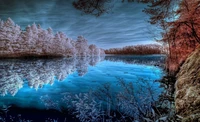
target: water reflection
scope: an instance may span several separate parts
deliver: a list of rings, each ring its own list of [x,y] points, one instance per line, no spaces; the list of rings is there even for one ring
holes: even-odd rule
[[[146,55],[142,56],[138,55],[133,56],[131,55],[117,55],[119,56],[113,55],[108,55],[105,57],[105,61],[106,60],[117,62],[123,62],[129,64],[136,64],[151,65],[164,67],[165,57],[165,55]]]
[[[18,91],[18,90],[22,88],[25,83],[28,83],[28,87],[36,89],[41,88],[46,84],[48,84],[53,85],[56,78],[59,82],[66,78],[69,74],[71,74],[76,71],[77,71],[79,76],[82,76],[86,74],[88,70],[88,65],[94,66],[100,61],[104,60],[104,57],[80,57],[78,58],[70,58],[42,59],[10,59],[0,60],[0,73],[1,71],[0,78],[0,92],[1,96],[6,96],[4,95],[11,94],[13,97]]]
[[[104,57],[87,57],[44,59],[10,59],[0,60],[0,92],[2,96],[0,98],[1,102],[0,104],[11,105],[16,105],[23,109],[32,106],[39,109],[52,109],[57,110],[62,113],[64,107],[64,110],[70,110],[71,114],[75,115],[80,121],[96,121],[94,122],[103,121],[145,121],[145,118],[150,118],[156,121],[159,119],[160,115],[156,110],[156,103],[164,90],[159,82],[155,82],[163,77],[163,73],[162,68],[153,66],[162,62],[164,57],[160,56],[124,56],[108,56]]]
[[[154,87],[151,82],[145,80],[141,80],[141,83],[137,82],[137,85],[132,82],[127,82],[121,78],[117,78],[118,82],[116,84],[112,83],[107,83],[97,86],[99,87],[85,93],[80,93],[74,94],[69,92],[63,93],[61,99],[54,103],[55,99],[47,95],[41,97],[40,99],[47,109],[55,109],[61,112],[61,106],[64,106],[65,109],[69,110],[82,122],[90,121],[93,122],[109,122],[134,121],[138,121],[155,120],[160,121],[163,119],[159,119],[164,115],[160,115],[159,111],[156,104],[161,104],[157,97],[161,94],[160,87]]]

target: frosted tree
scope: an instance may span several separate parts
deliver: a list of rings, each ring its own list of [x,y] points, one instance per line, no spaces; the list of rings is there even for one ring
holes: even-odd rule
[[[7,18],[9,19],[4,23],[4,25],[7,29],[8,32],[6,33],[9,35],[7,35],[9,39],[12,39],[10,40],[15,41],[19,36],[21,32],[20,28],[17,24],[16,26],[15,24],[11,18]]]
[[[55,36],[53,40],[53,49],[54,53],[56,53],[58,55],[63,55],[62,52],[61,45],[61,41],[60,34],[57,32],[55,35]]]
[[[35,23],[33,23],[33,24],[30,29],[31,29],[32,33],[32,44],[35,44],[33,45],[32,46],[33,50],[35,54],[41,54],[42,52],[42,42],[45,40],[40,39],[40,34],[43,34],[40,32],[38,32],[38,29]]]
[[[89,54],[89,50],[87,41],[86,38],[85,40],[83,36],[78,36],[78,38],[75,45],[77,52],[77,56],[88,56]]]
[[[37,45],[39,53],[41,53],[45,55],[48,54],[48,50],[49,52],[48,48],[49,38],[48,31],[46,30],[41,30],[40,34],[39,32],[38,35],[38,41],[36,45]]]
[[[14,42],[16,44],[19,37],[20,37],[21,31],[20,26],[16,25],[15,24],[12,20],[13,19],[8,18],[6,22],[4,22],[3,32],[0,34],[4,34],[6,35],[2,35],[4,39],[10,41],[6,43],[8,51],[8,53],[9,51],[11,55],[15,53],[18,53],[20,46],[20,44],[16,45],[13,45]]]
[[[89,47],[89,52],[90,56],[99,56],[100,54],[100,49],[95,46],[97,45],[91,44]]]
[[[96,49],[96,46],[93,44],[92,43],[89,47],[90,55],[93,56]]]
[[[33,39],[33,33],[30,25],[29,24],[26,28],[26,30],[23,34],[22,36],[23,36],[26,43],[28,49],[27,50],[29,54],[32,54],[33,51],[35,47],[34,48],[35,42]]]
[[[89,52],[90,56],[101,56],[105,55],[105,53],[103,49],[97,47],[96,45],[92,44],[89,46]]]
[[[66,35],[62,32],[57,33],[59,34],[60,38],[60,48],[64,55],[65,55],[66,51],[66,45],[67,47],[66,42]]]
[[[65,45],[66,49],[65,54],[67,56],[75,56],[76,54],[76,50],[74,46],[73,45],[73,40],[72,40],[68,38],[67,37]]]
[[[53,49],[52,47],[54,42],[53,43],[54,40],[53,39],[54,37],[52,28],[49,27],[47,30],[47,34],[46,37],[47,35],[45,45],[46,45],[46,49],[47,53],[52,54],[53,54],[52,48]]]
[[[33,34],[38,34],[38,29],[35,23],[33,23],[33,25],[31,27]]]
[[[37,26],[39,33],[42,29],[40,24],[39,23]]]
[[[105,54],[105,53],[104,49],[101,49],[100,47],[100,56],[106,55]]]
[[[47,31],[49,35],[53,35],[53,31],[51,27],[50,26],[47,30]]]
[[[19,26],[17,25],[15,25],[15,24],[11,18],[8,18],[5,22],[1,21],[0,24],[0,39],[6,39],[13,42],[14,41],[16,41],[19,36],[21,32],[21,30]]]
[[[67,38],[65,34],[61,32],[59,32],[60,36],[60,43],[61,43],[60,47],[64,56],[75,56],[76,54],[76,50],[73,43],[74,43],[73,40],[72,40],[68,38]]]
[[[34,22],[30,28],[32,32],[32,41],[36,43],[37,43],[38,39],[38,31],[37,27],[35,23]]]
[[[22,31],[19,26],[14,23],[12,19],[8,18],[5,22],[1,20],[0,21],[0,56],[8,56],[12,55],[13,57],[24,56],[55,56],[91,56],[89,55],[94,56],[104,54],[103,50],[98,48],[94,45],[90,45],[90,48],[87,41],[84,37],[80,36],[79,35],[77,41],[73,41],[72,39],[66,37],[66,35],[62,32],[57,33],[53,36],[53,31],[50,27],[46,30],[41,28],[41,26],[34,23],[30,26],[29,24],[26,28],[25,31]]]
[[[4,24],[3,20],[0,19],[0,28],[2,28]]]
[[[14,21],[10,18],[8,18],[6,22],[5,21],[4,26],[15,26],[15,25]]]

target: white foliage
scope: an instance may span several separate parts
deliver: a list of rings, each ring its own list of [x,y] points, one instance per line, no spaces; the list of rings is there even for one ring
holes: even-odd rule
[[[0,39],[5,39],[11,41],[16,41],[16,40],[19,36],[21,32],[20,28],[17,24],[16,26],[15,23],[9,18],[8,17],[7,21],[3,22],[3,20],[0,20]]]
[[[77,41],[73,41],[72,39],[67,38],[65,34],[62,32],[58,32],[54,35],[53,36],[53,31],[50,27],[46,30],[42,29],[42,27],[38,24],[37,26],[34,22],[31,26],[29,25],[27,26],[25,31],[21,30],[20,26],[16,25],[15,24],[12,19],[8,18],[4,23],[1,19],[0,22],[0,37],[1,45],[4,45],[3,50],[0,50],[0,56],[8,56],[5,54],[10,54],[10,56],[16,57],[21,55],[24,56],[28,55],[41,56],[45,55],[46,56],[96,56],[105,55],[104,50],[98,48],[94,45],[90,45],[90,48],[87,41],[83,36],[78,36]]]
[[[77,55],[80,56],[88,56],[89,54],[89,50],[87,40],[82,37],[84,36],[78,36],[78,38],[75,45],[77,51]]]
[[[0,20],[0,28],[2,28],[4,24],[3,20]]]
[[[51,29],[50,27],[48,29],[47,28],[48,34],[52,35],[53,33],[52,27]]]
[[[4,26],[9,26],[7,27],[11,26],[14,26],[15,24],[11,18],[8,18],[6,22],[5,21]]]
[[[37,29],[38,31],[36,24],[34,22],[33,25],[31,27],[32,31],[36,33],[37,33]]]
[[[98,48],[95,46],[97,45],[93,45],[93,44],[89,46],[90,55],[92,55],[93,56],[98,54]]]

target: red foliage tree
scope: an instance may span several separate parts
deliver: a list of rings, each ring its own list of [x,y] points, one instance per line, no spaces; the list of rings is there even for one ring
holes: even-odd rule
[[[180,66],[188,56],[200,43],[200,31],[199,26],[200,20],[199,16],[200,12],[200,1],[198,0],[122,0],[122,2],[128,1],[129,2],[137,2],[148,3],[148,6],[142,11],[149,15],[150,15],[149,23],[154,24],[156,24],[161,27],[163,31],[161,32],[162,38],[161,40],[157,40],[159,41],[166,45],[168,49],[168,54],[167,69],[173,74],[177,71]],[[100,0],[82,0],[86,2],[78,7],[74,6],[78,9],[88,14],[97,15],[95,16],[100,15],[104,12],[108,12],[107,10],[103,11],[99,11],[98,7],[103,8],[109,3],[108,1]],[[79,5],[81,0],[77,0],[76,5]],[[98,12],[101,14],[94,14],[95,12],[98,13]],[[115,51],[116,53],[116,49],[111,49]],[[83,11],[85,10],[90,10],[88,11]],[[91,6],[91,5],[95,5],[96,6]],[[101,4],[97,3],[101,2]]]
[[[164,33],[163,34],[162,42],[168,43],[169,50],[170,54],[169,53],[167,67],[169,70],[169,71],[173,73],[177,71],[180,66],[185,60],[191,52],[195,50],[196,48],[200,43],[200,29],[199,31],[200,23],[199,25],[200,21],[199,15],[200,11],[200,1],[194,0],[183,0],[179,3],[178,8],[174,13],[176,16],[175,20],[165,23],[166,28],[166,32]]]

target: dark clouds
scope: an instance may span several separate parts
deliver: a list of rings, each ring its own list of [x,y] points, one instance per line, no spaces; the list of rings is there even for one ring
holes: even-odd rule
[[[72,4],[72,0],[0,0],[0,18],[5,20],[10,17],[14,20],[16,24],[20,25],[23,29],[29,24],[35,23],[40,25],[44,28],[52,27],[54,33],[57,31],[63,31],[69,37],[75,39],[78,35],[82,35],[88,40],[90,44],[92,43],[97,45],[102,48],[119,47],[130,45],[152,43],[154,43],[152,35],[150,32],[156,31],[154,27],[147,23],[148,16],[141,12],[145,6],[144,4],[132,3],[122,3],[118,0],[114,4],[113,13],[107,14],[97,18],[93,16],[89,15],[81,15],[81,12],[73,8]]]

